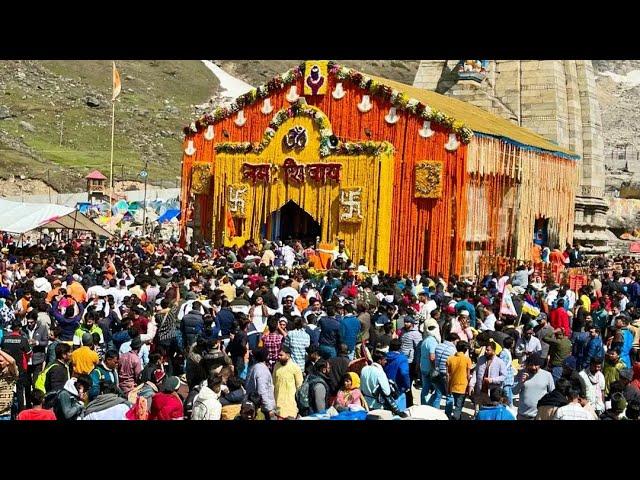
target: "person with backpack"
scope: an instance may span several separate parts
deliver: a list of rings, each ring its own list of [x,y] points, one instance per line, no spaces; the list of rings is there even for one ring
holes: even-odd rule
[[[88,399],[88,393],[92,383],[90,378],[86,375],[81,375],[76,378],[69,379],[65,384],[63,389],[55,391],[49,392],[45,398],[45,409],[48,405],[53,404],[53,410],[56,416],[57,420],[68,421],[78,419],[82,414],[85,408],[85,403]]]
[[[100,394],[100,386],[101,382],[114,384],[117,387],[119,383],[118,370],[117,372],[119,359],[118,352],[114,350],[109,350],[105,355],[105,359],[90,372],[90,376],[92,380],[92,385],[89,392],[89,400],[91,401]]]
[[[329,381],[329,375],[331,367],[330,363],[324,359],[320,359],[316,363],[312,374],[307,377],[300,387],[296,395],[296,401],[301,416],[324,412],[330,406],[328,402],[330,392]]]
[[[217,375],[210,375],[205,385],[202,385],[194,399],[191,411],[190,420],[221,420],[222,406],[220,399],[222,384],[222,378]]]
[[[56,361],[52,364],[48,366],[39,374],[35,387],[46,393],[63,389],[66,383],[71,377],[70,367],[71,355],[71,348],[69,344],[65,343],[59,343],[55,349]]]
[[[32,354],[29,360],[27,370],[27,384],[26,395],[27,405],[32,405],[31,396],[34,384],[40,372],[42,371],[45,364],[45,351],[49,341],[49,331],[47,326],[38,320],[38,314],[34,309],[27,314],[27,324],[23,329],[23,333],[32,349]]]

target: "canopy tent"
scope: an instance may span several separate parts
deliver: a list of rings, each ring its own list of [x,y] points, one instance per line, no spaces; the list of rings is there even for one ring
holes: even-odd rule
[[[158,223],[162,223],[167,222],[179,216],[181,210],[177,209],[171,209],[169,210],[168,210],[162,215],[157,219]]]
[[[110,233],[93,222],[80,212],[72,207],[50,204],[40,204],[15,202],[0,198],[0,230],[12,233],[23,233],[41,228],[54,229],[69,229],[90,231],[102,236],[113,237]]]

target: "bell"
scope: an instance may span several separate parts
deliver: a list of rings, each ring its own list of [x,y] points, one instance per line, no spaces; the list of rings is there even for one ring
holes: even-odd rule
[[[395,107],[391,107],[388,114],[385,117],[385,121],[390,124],[394,124],[399,120],[399,116],[397,115],[397,111]]]
[[[296,102],[299,98],[299,96],[297,93],[297,86],[293,85],[292,85],[289,92],[286,97],[286,100],[292,103]]]
[[[273,106],[272,106],[269,98],[265,98],[263,102],[263,105],[260,112],[266,115],[272,112],[273,110]]]
[[[333,98],[337,100],[342,99],[345,95],[347,93],[343,90],[343,86],[342,83],[337,83],[332,94]]]
[[[195,149],[193,140],[190,140],[189,139],[187,148],[185,150],[186,155],[191,156],[195,154],[196,153],[196,149]]]
[[[430,128],[431,121],[424,121],[423,124],[423,128],[419,130],[419,135],[424,138],[428,138],[432,136],[435,132]]]
[[[244,116],[244,112],[243,110],[239,110],[237,114],[237,116],[234,122],[238,127],[242,127],[246,122],[246,118]]]
[[[456,134],[454,133],[450,133],[448,142],[444,145],[445,149],[449,151],[454,151],[459,147],[460,143],[457,139]]]
[[[371,104],[369,95],[363,95],[361,102],[357,106],[360,112],[365,113],[371,110],[372,108],[372,104]]]
[[[214,129],[213,125],[209,125],[204,135],[204,137],[207,141],[211,141],[214,137]]]

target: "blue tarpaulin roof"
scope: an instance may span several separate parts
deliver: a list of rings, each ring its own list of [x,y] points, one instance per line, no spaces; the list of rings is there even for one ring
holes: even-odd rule
[[[179,216],[180,214],[180,210],[178,209],[170,209],[172,210],[167,210],[164,214],[157,219],[158,222],[161,223],[172,220],[174,218]]]

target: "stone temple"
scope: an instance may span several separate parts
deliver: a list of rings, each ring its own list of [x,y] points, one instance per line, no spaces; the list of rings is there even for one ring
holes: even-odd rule
[[[596,85],[592,62],[588,60],[423,60],[420,64],[413,86],[435,91],[475,105],[542,135],[561,146],[575,151],[580,157],[581,167],[575,207],[574,240],[579,242],[585,253],[604,253],[608,251],[606,216],[609,204],[604,200],[605,182],[604,155],[601,114],[596,92]]]

